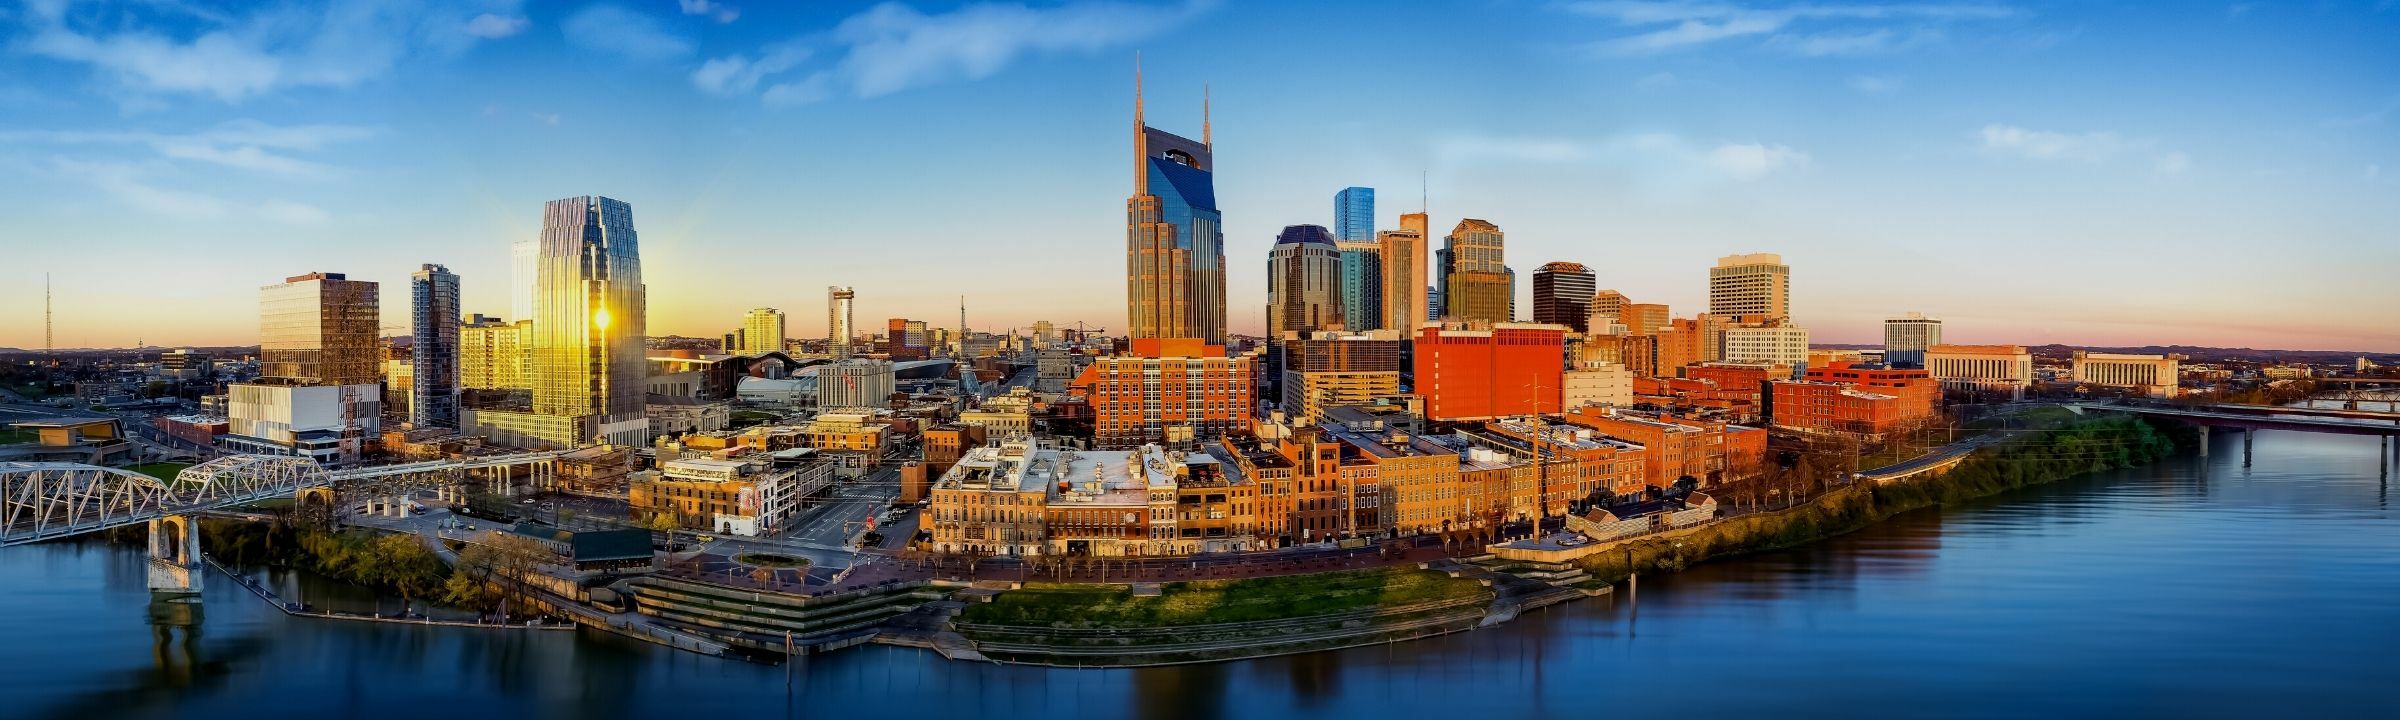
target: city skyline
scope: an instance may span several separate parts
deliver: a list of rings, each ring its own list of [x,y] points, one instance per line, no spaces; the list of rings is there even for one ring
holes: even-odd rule
[[[1820,343],[1876,343],[1884,318],[1908,310],[1943,318],[1954,342],[2204,345],[2395,352],[2399,292],[2372,272],[2400,260],[2393,165],[2400,91],[2370,69],[2400,62],[2387,42],[2400,14],[2368,3],[2171,16],[2046,4],[1850,6],[1832,14],[1680,3],[1594,3],[1360,13],[1355,5],[1109,4],[753,8],[728,22],[651,6],[522,7],[503,2],[399,11],[423,33],[333,51],[302,41],[360,31],[337,13],[265,9],[210,20],[146,9],[34,6],[12,18],[0,142],[2,207],[19,219],[0,302],[0,347],[41,348],[36,273],[54,273],[59,348],[256,344],[253,288],[302,272],[330,271],[396,288],[423,263],[443,263],[462,278],[462,310],[509,317],[510,247],[539,235],[531,204],[583,192],[644,206],[653,332],[715,338],[753,306],[785,307],[813,319],[814,285],[856,285],[867,317],[944,318],[970,282],[1013,273],[1093,277],[1036,293],[967,293],[979,331],[1079,321],[1123,333],[1119,208],[1131,55],[1144,52],[1152,123],[1189,131],[1209,88],[1226,248],[1228,330],[1258,334],[1266,282],[1258,263],[1283,225],[1327,223],[1325,198],[1348,186],[1382,189],[1377,230],[1428,201],[1436,228],[1473,216],[1507,228],[1512,267],[1567,261],[1592,266],[1598,286],[1690,316],[1705,306],[1707,264],[1721,255],[1776,252],[1795,268],[1794,317]],[[1292,24],[1369,37],[1433,20],[1457,25],[1457,39],[1323,81],[1331,49],[1252,50],[1244,40]],[[1015,33],[997,58],[928,46],[940,34],[1080,19],[1081,29]],[[844,256],[774,275],[725,259],[832,248]],[[1323,119],[1287,112],[1299,103],[1391,103],[1414,111]],[[622,88],[554,83],[565,68],[622,74]],[[178,68],[133,57],[135,31],[158,36]],[[235,39],[230,59],[197,52],[209,32]],[[949,212],[912,216],[906,202],[943,195]],[[1472,85],[1498,66],[1521,78],[1487,92]],[[384,318],[408,317],[406,293],[384,293]],[[849,240],[887,235],[899,216],[915,222],[892,243]],[[675,108],[611,114],[646,99]],[[1166,41],[1188,35],[1215,38],[1198,49]]]

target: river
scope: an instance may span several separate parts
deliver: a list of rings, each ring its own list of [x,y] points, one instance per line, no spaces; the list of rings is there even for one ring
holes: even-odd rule
[[[682,718],[761,717],[1160,718],[1657,716],[1892,717],[2152,716],[2237,717],[2399,716],[2400,540],[2376,438],[2263,432],[2245,469],[2238,434],[2219,432],[2209,461],[2190,456],[1909,515],[1809,548],[1725,560],[1641,581],[1638,613],[1621,596],[1561,605],[1497,628],[1411,643],[1266,660],[1153,669],[1092,671],[961,664],[918,650],[869,646],[805,660],[788,669],[713,659],[588,632],[430,628],[286,618],[220,575],[210,576],[197,629],[153,619],[138,551],[91,542],[0,549],[0,718]],[[288,591],[327,600],[337,591],[306,577],[281,579]]]

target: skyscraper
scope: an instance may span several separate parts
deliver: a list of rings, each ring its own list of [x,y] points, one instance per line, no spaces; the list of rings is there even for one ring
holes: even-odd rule
[[[1884,362],[1898,368],[1925,368],[1927,348],[1942,344],[1942,320],[1911,311],[1905,315],[1886,319],[1884,327]]]
[[[761,307],[751,310],[746,314],[743,325],[740,354],[755,356],[770,352],[783,352],[786,336],[786,315],[777,309]]]
[[[1381,241],[1371,239],[1364,241],[1343,240],[1335,242],[1340,254],[1340,300],[1345,329],[1354,332],[1382,328],[1384,275]]]
[[[425,264],[411,277],[412,309],[411,379],[412,391],[409,408],[410,423],[417,428],[457,428],[460,357],[460,286],[458,277],[439,264]]]
[[[1267,314],[1267,336],[1275,338],[1286,332],[1305,333],[1326,328],[1328,324],[1343,326],[1341,289],[1343,258],[1324,226],[1295,225],[1283,228],[1270,252],[1268,278],[1270,298]]]
[[[855,330],[853,311],[855,292],[851,287],[829,286],[828,325],[828,349],[834,359],[846,359],[851,356]]]
[[[1448,260],[1447,286],[1443,288],[1446,305],[1444,317],[1489,322],[1508,322],[1512,320],[1511,309],[1513,294],[1509,271],[1503,260],[1503,233],[1496,225],[1484,220],[1468,218],[1461,221],[1446,240],[1444,251]]]
[[[538,281],[538,258],[540,251],[539,239],[524,239],[511,244],[511,270],[509,290],[511,302],[509,319],[513,321],[529,320],[534,317],[534,298]]]
[[[1759,316],[1771,320],[1790,318],[1789,293],[1790,269],[1776,253],[1757,253],[1722,257],[1710,271],[1709,313],[1713,315],[1736,316]]]
[[[1334,199],[1335,218],[1333,230],[1336,242],[1369,242],[1374,240],[1375,228],[1375,197],[1373,188],[1353,186],[1338,192]]]
[[[1594,274],[1584,265],[1564,261],[1547,263],[1538,269],[1532,276],[1533,320],[1537,323],[1567,325],[1579,333],[1587,332],[1589,311],[1596,284]]]
[[[1424,232],[1420,227],[1410,227],[1409,218],[1415,218],[1421,227],[1424,216],[1420,214],[1404,215],[1402,229],[1378,233],[1379,256],[1382,267],[1383,305],[1380,327],[1406,333],[1425,319],[1428,290]]]
[[[1129,336],[1133,338],[1199,338],[1212,345],[1223,344],[1226,328],[1222,219],[1214,197],[1212,148],[1205,110],[1202,139],[1198,142],[1145,125],[1139,72],[1137,68],[1134,123],[1135,189],[1127,203]]]
[[[646,373],[646,293],[641,277],[638,241],[629,203],[599,196],[581,196],[550,201],[544,207],[544,224],[534,259],[533,322],[526,328],[529,357],[526,370],[531,402],[529,409],[477,409],[462,413],[462,423],[500,445],[544,448],[571,448],[594,444],[641,445],[649,439],[644,400]]]
[[[382,380],[379,317],[379,288],[376,282],[347,280],[344,274],[320,272],[286,278],[285,283],[261,287],[260,378],[265,381],[297,385],[376,385]]]

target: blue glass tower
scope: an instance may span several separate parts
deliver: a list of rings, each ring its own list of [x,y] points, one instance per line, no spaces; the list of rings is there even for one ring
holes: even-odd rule
[[[1371,187],[1347,187],[1337,193],[1334,199],[1334,235],[1338,242],[1371,242],[1375,240],[1375,208],[1374,191]]]
[[[1222,219],[1214,199],[1211,136],[1204,109],[1203,136],[1200,142],[1150,127],[1144,123],[1137,70],[1134,126],[1136,191],[1128,201],[1128,288],[1129,336],[1135,338],[1200,338],[1211,344],[1223,344],[1226,332]]]

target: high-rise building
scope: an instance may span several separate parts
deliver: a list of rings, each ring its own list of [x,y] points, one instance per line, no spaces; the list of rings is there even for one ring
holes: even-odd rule
[[[261,287],[260,375],[262,380],[297,385],[376,385],[382,377],[379,325],[380,302],[377,282],[347,280],[344,274],[319,272],[287,278],[285,283]]]
[[[524,239],[511,243],[511,270],[509,291],[511,300],[510,317],[524,320],[534,318],[534,298],[538,281],[538,260],[540,249],[539,239]]]
[[[409,411],[410,423],[417,428],[457,428],[461,323],[459,278],[441,265],[426,264],[411,277],[412,305],[411,383],[412,389]]]
[[[1335,216],[1333,230],[1337,242],[1372,242],[1375,238],[1375,196],[1373,188],[1352,186],[1339,191],[1334,198],[1334,210]]]
[[[837,360],[850,358],[855,335],[854,310],[855,291],[851,287],[829,286],[828,325],[828,352]]]
[[[1503,257],[1503,233],[1496,225],[1480,219],[1468,218],[1462,220],[1446,239],[1445,248],[1447,285],[1443,290],[1446,305],[1444,318],[1498,323],[1512,321],[1513,288]]]
[[[1359,332],[1381,328],[1384,309],[1382,244],[1379,240],[1357,241],[1341,240],[1336,243],[1341,259],[1341,308],[1346,331]]]
[[[459,384],[461,388],[484,389],[530,389],[528,370],[529,352],[527,343],[531,336],[531,320],[521,320],[513,323],[478,315],[470,319],[459,331]]]
[[[776,309],[763,307],[751,310],[745,315],[738,354],[755,356],[770,352],[783,352],[786,334],[786,318],[784,313]]]
[[[1280,349],[1283,356],[1280,406],[1294,426],[1314,425],[1327,407],[1368,404],[1376,399],[1398,394],[1400,363],[1399,341],[1325,332],[1283,342]]]
[[[1401,229],[1378,233],[1379,255],[1382,264],[1384,305],[1381,327],[1407,334],[1418,324],[1429,319],[1429,272],[1426,256],[1426,215],[1422,213],[1409,213],[1401,216]]]
[[[1103,448],[1122,448],[1157,443],[1186,446],[1248,429],[1255,391],[1252,356],[1226,357],[1223,346],[1204,343],[1197,339],[1161,339],[1133,338],[1129,355],[1097,358],[1076,382],[1091,385],[1090,404],[1094,412],[1094,443]]]
[[[1624,303],[1619,306],[1618,321],[1627,327],[1629,334],[1640,335],[1656,334],[1669,326],[1671,317],[1670,307],[1666,304],[1654,303]]]
[[[1139,74],[1137,69],[1134,118],[1135,188],[1127,203],[1129,337],[1140,339],[1165,338],[1198,338],[1214,345],[1225,342],[1226,320],[1224,241],[1213,186],[1212,144],[1204,110],[1203,137],[1198,142],[1148,126],[1144,119]]]
[[[1269,302],[1267,310],[1267,334],[1272,339],[1286,332],[1306,332],[1343,327],[1341,288],[1342,280],[1342,255],[1323,226],[1295,225],[1283,228],[1271,250],[1268,266]]]
[[[1587,332],[1590,307],[1596,286],[1595,277],[1588,267],[1578,263],[1562,262],[1546,263],[1534,273],[1532,278],[1533,320],[1537,323],[1567,325],[1579,333]]]
[[[646,298],[640,270],[639,247],[629,203],[594,195],[548,201],[536,257],[528,369],[531,400],[530,411],[478,409],[462,413],[462,424],[502,445],[541,448],[574,448],[593,444],[642,445],[648,440],[649,430],[645,410],[646,372]]]
[[[1780,325],[1736,326],[1724,329],[1723,361],[1732,363],[1781,365],[1793,368],[1795,373],[1804,370],[1807,364],[1809,332],[1804,328]]]
[[[1927,317],[1920,313],[1911,312],[1904,315],[1886,319],[1884,327],[1884,362],[1895,367],[1910,368],[1925,368],[1927,349],[1942,342],[1942,323],[1940,319]]]
[[[1731,316],[1762,316],[1767,319],[1787,319],[1791,317],[1789,298],[1789,268],[1776,253],[1757,253],[1722,257],[1710,271],[1709,314]]]

